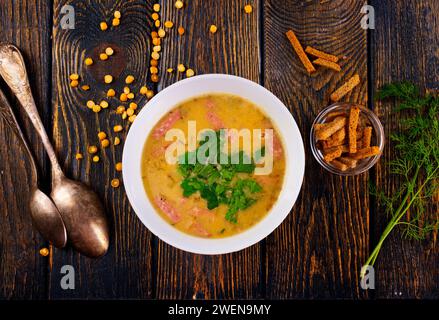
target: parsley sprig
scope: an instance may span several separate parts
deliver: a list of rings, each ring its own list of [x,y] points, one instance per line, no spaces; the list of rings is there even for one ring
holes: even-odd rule
[[[378,243],[364,265],[373,265],[376,260],[385,240],[396,226],[404,227],[403,234],[409,238],[418,239],[424,239],[430,232],[439,228],[439,219],[438,214],[432,219],[426,216],[426,207],[428,202],[439,190],[439,97],[434,97],[430,95],[421,96],[417,87],[411,83],[405,82],[385,85],[378,94],[378,99],[395,98],[400,102],[395,112],[407,111],[407,118],[402,120],[402,131],[391,134],[390,138],[396,151],[396,157],[389,162],[390,171],[394,174],[402,177],[402,182],[393,195],[387,195],[382,192],[372,191],[377,197],[379,203],[383,205],[391,218]]]
[[[239,211],[247,209],[257,201],[256,195],[262,191],[262,187],[251,177],[255,169],[255,163],[241,150],[238,155],[238,163],[232,164],[232,156],[228,156],[228,164],[220,164],[221,154],[221,145],[220,132],[216,132],[217,144],[217,153],[212,157],[216,157],[216,164],[212,163],[201,164],[198,161],[191,165],[189,159],[193,157],[196,159],[201,146],[208,142],[208,139],[203,140],[195,151],[191,152],[186,152],[181,160],[178,168],[183,178],[180,185],[183,191],[183,196],[188,197],[197,193],[206,201],[208,210],[212,210],[222,204],[229,206],[224,218],[233,223],[237,223],[237,215]],[[210,156],[207,152],[205,156]]]

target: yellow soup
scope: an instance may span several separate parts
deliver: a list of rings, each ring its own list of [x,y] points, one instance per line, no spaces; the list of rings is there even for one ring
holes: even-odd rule
[[[285,169],[285,156],[281,140],[271,120],[254,104],[237,96],[226,94],[211,94],[191,99],[181,104],[165,115],[153,129],[144,146],[142,158],[142,178],[147,195],[160,215],[177,229],[197,237],[214,238],[231,236],[246,230],[257,223],[266,215],[278,198],[282,186]],[[245,135],[233,135],[230,130],[235,128],[235,132],[250,131],[251,145],[244,143]],[[265,166],[270,155],[272,160],[271,170],[262,174],[258,170]],[[201,153],[202,148],[216,142],[217,148]],[[209,128],[212,135],[208,138],[199,132]],[[210,161],[199,162],[198,154],[205,155]],[[169,160],[170,155],[174,157],[174,161]],[[262,139],[254,139],[258,134]],[[230,159],[235,155],[235,163]]]

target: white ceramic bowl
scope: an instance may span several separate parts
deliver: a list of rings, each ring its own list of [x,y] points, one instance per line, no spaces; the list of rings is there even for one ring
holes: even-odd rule
[[[131,127],[126,140],[123,152],[123,176],[124,184],[128,198],[137,215],[145,226],[154,234],[167,243],[173,246],[186,251],[201,254],[222,254],[237,251],[253,245],[263,239],[282,223],[289,213],[296,200],[301,188],[304,172],[305,159],[302,138],[296,123],[285,105],[275,96],[263,87],[251,81],[235,76],[219,74],[207,74],[185,79],[170,86],[160,92],[144,106]],[[284,182],[278,199],[268,214],[258,223],[246,231],[230,237],[214,239],[209,239],[192,236],[178,230],[165,221],[156,211],[145,192],[141,176],[141,160],[144,144],[151,130],[165,114],[182,102],[194,97],[210,93],[226,93],[240,96],[254,103],[270,117],[277,128],[283,142],[287,162]]]

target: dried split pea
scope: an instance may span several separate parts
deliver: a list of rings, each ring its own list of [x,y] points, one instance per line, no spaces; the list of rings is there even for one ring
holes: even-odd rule
[[[153,66],[157,67],[158,65],[158,60],[151,59],[150,61],[150,65]]]
[[[107,139],[103,139],[101,142],[101,146],[104,148],[108,147],[110,144],[109,140]]]
[[[45,257],[49,255],[50,252],[48,248],[43,248],[39,250],[40,255]]]
[[[109,89],[107,92],[107,97],[114,97],[116,94],[115,90],[113,89]]]
[[[157,52],[152,52],[151,57],[155,60],[159,60],[160,56],[161,55]]]
[[[153,66],[149,68],[151,69],[150,70],[151,74],[157,74],[158,72],[158,68]]]
[[[81,86],[81,89],[85,91],[87,91],[91,88],[90,87],[89,85],[85,85]]]
[[[155,21],[159,19],[159,14],[155,12],[153,14],[152,12],[152,16],[151,14],[153,20]]]
[[[177,67],[177,70],[180,72],[184,72],[186,69],[184,65],[183,64],[179,64]]]
[[[167,71],[168,73],[172,73],[173,72],[173,68],[168,68]]]
[[[153,47],[153,51],[156,52],[160,52],[161,50],[161,46],[159,45],[157,45]]]
[[[97,155],[93,157],[92,160],[92,161],[96,163],[99,162],[100,159],[98,155]]]
[[[153,45],[160,45],[161,43],[161,39],[159,38],[154,38],[152,39]]]
[[[86,104],[88,108],[92,109],[95,104],[94,101],[90,100],[86,102]]]
[[[135,96],[134,93],[131,92],[127,94],[127,98],[130,99],[134,99]]]
[[[119,105],[121,106],[118,106],[116,110],[116,114],[122,114],[125,110],[125,106]]]
[[[92,108],[93,112],[97,113],[101,111],[101,106],[98,105],[94,105]]]
[[[100,60],[103,60],[104,61],[108,59],[108,55],[105,53],[101,53],[99,56]]]
[[[157,28],[160,27],[161,23],[160,20],[155,20],[154,24],[156,28],[157,26]]]
[[[112,179],[111,182],[111,186],[114,188],[118,188],[120,184],[120,180],[116,178],[114,179]]]
[[[101,22],[100,24],[100,28],[103,32],[104,31],[108,29],[108,26],[106,22]]]
[[[157,83],[159,80],[159,78],[157,74],[152,74],[151,77],[151,81]]]
[[[131,92],[129,87],[127,86],[126,85],[123,89],[123,91],[126,95],[127,94]]]
[[[129,105],[129,109],[130,108],[134,110],[136,110],[138,106],[135,102],[131,102]]]
[[[120,19],[116,18],[115,17],[112,21],[112,25],[115,26],[121,25],[120,24]]]
[[[117,132],[115,133],[120,132],[123,130],[123,127],[120,125],[117,125],[113,127],[114,132]]]
[[[114,13],[114,17],[118,19],[122,18],[121,17],[121,12],[119,11],[115,11]]]
[[[106,84],[110,84],[113,80],[113,77],[110,75],[105,75],[104,77],[104,81]]]
[[[85,59],[85,63],[88,67],[89,66],[93,64],[93,59],[89,57]]]
[[[154,40],[154,38],[158,38],[158,33],[156,31],[152,31],[151,34],[151,36]]]
[[[251,13],[253,9],[251,5],[249,4],[248,4],[244,6],[244,10],[247,14]]]
[[[165,21],[164,26],[167,28],[173,28],[173,24],[174,26],[173,22],[168,20],[169,21]]]
[[[127,94],[123,93],[120,95],[120,101],[124,102],[127,101],[128,97],[127,99]]]
[[[184,5],[182,1],[180,0],[179,0],[175,2],[175,6],[177,9],[181,9],[183,6]]]
[[[183,35],[185,33],[185,29],[184,28],[180,26],[178,29],[178,33],[179,35]]]
[[[132,123],[132,121],[133,123],[136,118],[136,115],[133,115],[129,117],[128,120],[128,121]]]
[[[128,75],[125,80],[126,85],[127,84],[131,84],[135,79],[134,76],[130,75]]]
[[[186,75],[187,77],[191,77],[194,76],[195,73],[193,69],[187,69],[186,71]]]
[[[119,137],[115,137],[114,141],[114,145],[116,146],[120,144],[120,138]]]
[[[72,80],[70,83],[70,86],[72,87],[76,87],[80,84],[79,83],[77,80]]]
[[[160,4],[157,3],[153,5],[153,9],[155,12],[159,12],[161,7]]]
[[[106,139],[107,136],[105,132],[101,131],[97,134],[97,135],[100,141],[101,141],[105,139]]]
[[[107,101],[104,100],[100,102],[100,106],[104,109],[108,108],[109,105]]]
[[[158,35],[160,38],[164,38],[166,34],[166,31],[163,29],[159,29],[158,31]]]
[[[91,154],[95,154],[98,150],[98,149],[97,147],[92,145],[93,146],[89,146],[88,148],[88,152]]]
[[[80,160],[83,159],[83,155],[81,153],[77,153],[75,156],[76,160]]]
[[[124,111],[121,116],[121,117],[124,121],[127,117],[127,113],[128,112]]]
[[[116,163],[115,167],[116,171],[120,171],[118,172],[122,171],[122,162],[117,162],[119,163]]]
[[[114,51],[111,47],[107,47],[105,50],[105,53],[109,56],[113,55]]]
[[[69,77],[70,80],[79,80],[79,75],[77,74],[71,74]]]
[[[149,89],[145,86],[142,86],[140,89],[140,94],[145,95],[146,95],[146,94],[148,90]]]
[[[152,98],[154,96],[154,92],[152,90],[148,90],[146,94],[147,98]]]
[[[217,26],[215,25],[211,25],[209,29],[212,34],[216,33],[217,31]]]
[[[127,114],[127,116],[132,116],[134,114],[134,110],[132,108],[128,108],[126,112]]]

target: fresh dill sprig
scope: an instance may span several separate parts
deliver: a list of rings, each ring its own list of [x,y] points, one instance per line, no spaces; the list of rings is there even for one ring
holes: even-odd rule
[[[378,243],[365,263],[365,266],[374,264],[386,238],[397,225],[403,227],[403,235],[409,238],[422,240],[431,232],[439,228],[439,218],[438,214],[432,219],[427,216],[426,211],[429,202],[439,191],[439,97],[434,97],[430,95],[421,96],[419,90],[414,84],[407,82],[394,83],[383,86],[377,95],[378,99],[392,98],[399,101],[399,106],[395,109],[396,113],[405,110],[407,117],[401,121],[401,131],[390,135],[390,139],[396,151],[396,157],[388,162],[391,174],[399,175],[402,179],[399,188],[391,195],[387,195],[373,187],[371,193],[376,196],[378,201],[384,208],[390,219]],[[362,278],[366,269],[362,268]]]

